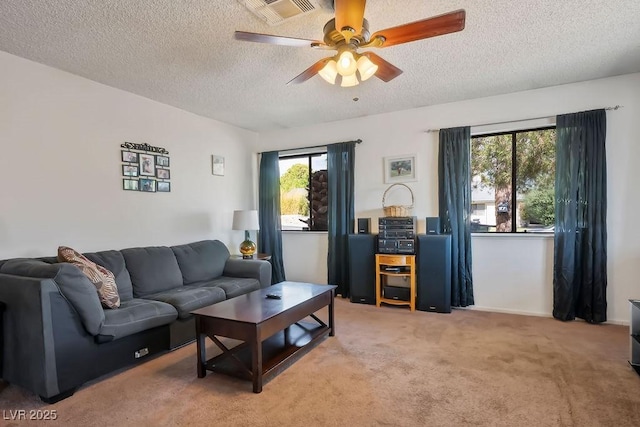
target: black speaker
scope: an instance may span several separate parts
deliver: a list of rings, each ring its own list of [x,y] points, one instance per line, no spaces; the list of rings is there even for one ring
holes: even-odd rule
[[[369,218],[358,218],[357,221],[357,232],[360,234],[370,234],[370,225],[371,219]]]
[[[426,217],[426,233],[429,234],[440,234],[440,221],[439,217]]]
[[[376,300],[375,295],[375,259],[377,235],[371,234],[352,234],[348,236],[349,254],[348,258],[349,266],[349,271],[350,301],[356,303],[375,304]]]
[[[403,287],[387,286],[383,286],[382,291],[384,297],[390,299],[402,301],[410,301],[411,297],[410,288]]]
[[[451,236],[446,234],[440,235],[426,234],[428,235],[418,235],[417,256],[417,309],[423,311],[431,311],[441,313],[451,313]]]

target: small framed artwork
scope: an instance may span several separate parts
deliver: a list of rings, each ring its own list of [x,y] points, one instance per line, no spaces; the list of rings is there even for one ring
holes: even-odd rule
[[[139,181],[139,190],[145,192],[156,192],[156,180],[154,179],[141,178]]]
[[[170,166],[169,161],[169,157],[167,156],[156,155],[156,165],[159,166],[164,167],[168,167]]]
[[[134,191],[138,191],[139,189],[139,183],[137,179],[123,179],[123,189],[125,190]]]
[[[415,153],[410,155],[406,155],[390,157],[384,157],[384,182],[388,183],[417,181],[416,168],[416,157]]]
[[[165,169],[157,168],[156,171],[156,177],[160,179],[170,179],[170,171],[169,169]]]
[[[138,161],[138,153],[133,152],[125,150],[121,150],[122,156],[122,161],[125,162],[133,162],[137,163]]]
[[[142,154],[142,152],[139,156],[139,163],[140,167],[139,174],[145,176],[155,176],[155,156],[148,154]]]
[[[224,171],[225,167],[224,158],[223,156],[213,155],[212,156],[212,174],[215,175],[220,176],[224,176]]]
[[[122,168],[122,175],[124,176],[128,176],[137,177],[138,175],[138,166],[136,165],[124,165],[123,163]]]
[[[157,181],[157,192],[170,192],[171,190],[170,182],[163,182],[159,181],[158,183]]]

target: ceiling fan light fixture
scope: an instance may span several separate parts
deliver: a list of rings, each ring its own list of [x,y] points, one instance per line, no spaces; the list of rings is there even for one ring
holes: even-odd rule
[[[373,63],[367,56],[363,55],[357,60],[357,68],[360,74],[361,81],[364,81],[368,79],[376,73],[379,67]]]
[[[344,50],[339,54],[337,64],[336,63],[337,72],[344,77],[354,75],[357,69],[357,64],[353,54],[350,50]]]
[[[331,58],[326,64],[318,73],[324,80],[331,84],[335,84],[338,72],[336,65],[336,61]]]
[[[324,80],[335,85],[339,73],[341,86],[345,87],[354,86],[374,75],[384,82],[388,82],[402,74],[402,70],[372,52],[358,53],[358,49],[384,48],[462,31],[465,27],[466,13],[463,9],[389,28],[370,33],[368,21],[364,17],[366,0],[333,0],[334,17],[325,24],[323,30],[324,36],[323,41],[241,31],[235,31],[234,36],[236,40],[240,40],[277,45],[305,47],[338,51],[334,57],[323,57],[286,84],[303,83],[317,74],[321,74]],[[298,9],[303,9],[304,2],[315,2],[320,0],[237,0],[241,2],[278,4],[292,1]]]
[[[359,84],[359,82],[355,73],[350,75],[344,76],[342,77],[341,86],[342,87],[350,87],[355,86]]]

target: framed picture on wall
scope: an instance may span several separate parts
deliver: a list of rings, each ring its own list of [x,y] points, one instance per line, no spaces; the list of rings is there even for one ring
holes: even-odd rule
[[[156,165],[162,167],[168,167],[170,166],[169,161],[169,157],[167,156],[156,155]]]
[[[121,150],[122,161],[125,162],[132,162],[137,163],[138,161],[138,153],[125,150]]]
[[[148,154],[142,154],[142,152],[139,156],[139,163],[140,167],[139,174],[145,176],[156,176],[155,167],[155,156]]]
[[[157,168],[156,171],[156,177],[160,179],[170,179],[170,173],[169,169],[165,169]]]
[[[123,179],[123,189],[125,190],[134,191],[138,191],[139,189],[139,183],[137,179]]]
[[[384,183],[408,182],[417,180],[416,167],[416,154],[410,154],[412,155],[407,155],[388,157],[384,157]]]
[[[158,181],[157,184],[157,192],[170,192],[171,190],[170,182]]]
[[[136,165],[122,165],[122,175],[125,176],[137,177],[138,175],[138,166]]]
[[[212,174],[215,175],[220,176],[224,176],[225,168],[225,164],[224,157],[222,156],[216,155],[212,155]]]
[[[144,178],[139,180],[139,187],[140,191],[147,192],[156,192],[156,180],[154,179],[148,179]]]

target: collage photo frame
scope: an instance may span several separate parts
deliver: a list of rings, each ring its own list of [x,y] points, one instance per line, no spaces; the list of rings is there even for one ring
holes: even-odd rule
[[[121,145],[121,158],[122,188],[126,191],[134,191],[151,193],[162,192],[171,192],[171,187],[170,180],[171,176],[170,169],[170,160],[169,153],[166,149],[145,144],[141,144],[126,142]]]

